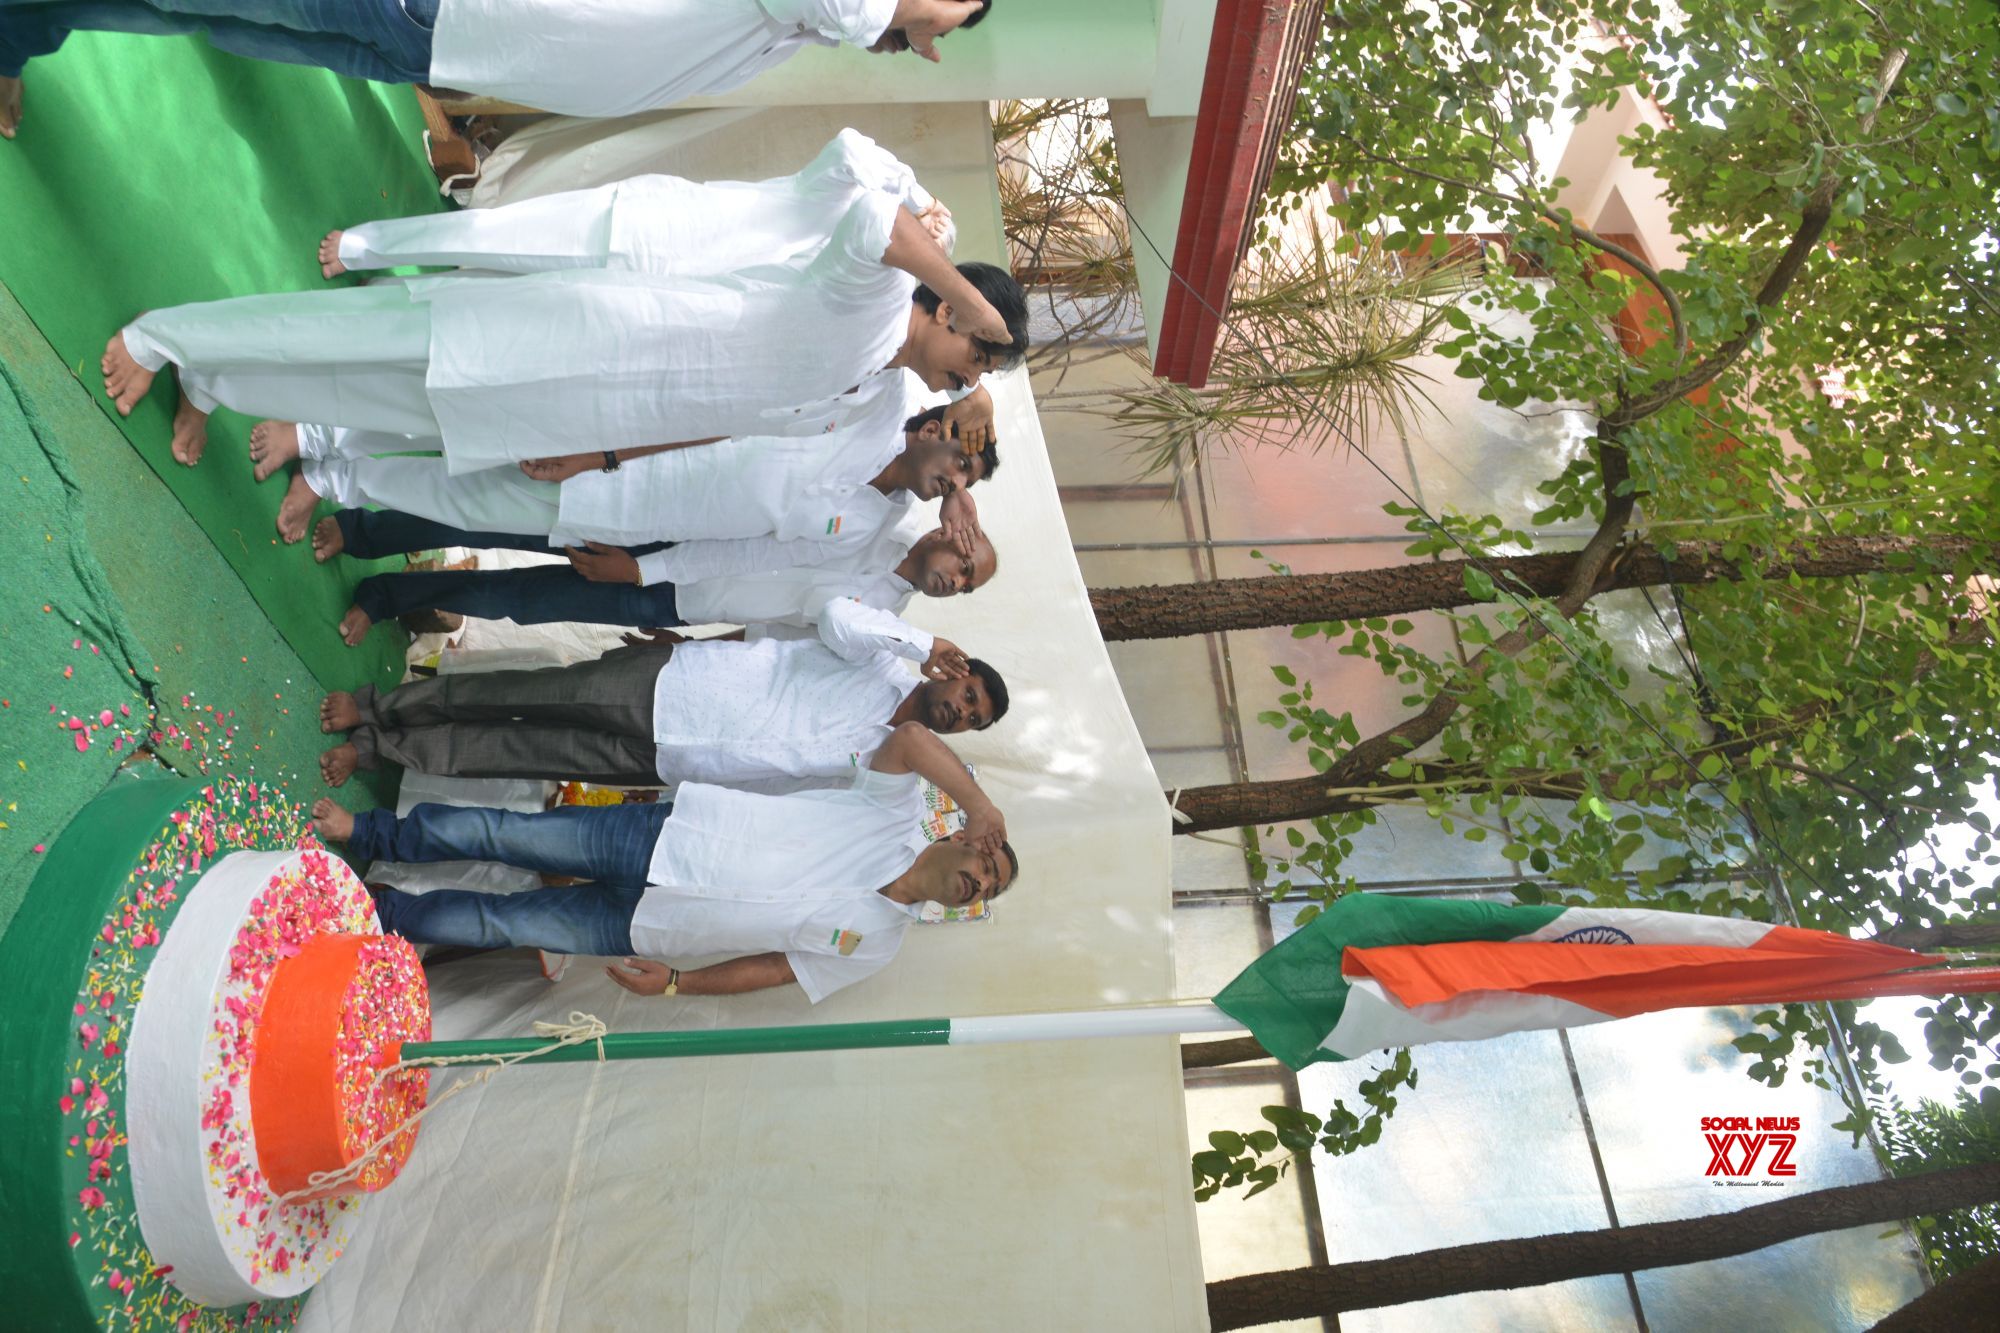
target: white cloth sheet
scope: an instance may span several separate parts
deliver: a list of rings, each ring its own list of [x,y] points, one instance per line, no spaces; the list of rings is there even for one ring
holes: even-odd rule
[[[565,115],[613,117],[669,105],[691,96],[728,91],[811,45],[872,44],[880,38],[894,13],[895,0],[441,0],[435,29],[430,74],[434,83]]]

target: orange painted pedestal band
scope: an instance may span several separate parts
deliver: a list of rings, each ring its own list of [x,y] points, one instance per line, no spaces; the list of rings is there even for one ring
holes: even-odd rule
[[[259,1166],[274,1192],[284,1194],[306,1188],[313,1173],[339,1170],[347,1165],[345,1122],[335,1056],[346,998],[359,967],[361,952],[371,936],[321,933],[312,937],[296,956],[283,960],[272,976],[258,1024],[256,1052],[252,1063],[250,1095]],[[353,1193],[360,1187],[351,1184],[327,1193]]]

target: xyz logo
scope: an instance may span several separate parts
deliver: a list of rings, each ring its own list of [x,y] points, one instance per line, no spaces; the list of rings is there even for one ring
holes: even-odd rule
[[[1798,1169],[1790,1159],[1796,1145],[1799,1117],[1710,1117],[1701,1118],[1701,1129],[1711,1154],[1705,1176],[1745,1177],[1754,1174],[1760,1161],[1764,1163],[1764,1174],[1773,1177],[1795,1177]]]

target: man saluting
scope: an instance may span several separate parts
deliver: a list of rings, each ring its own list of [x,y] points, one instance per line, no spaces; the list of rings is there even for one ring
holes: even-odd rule
[[[500,895],[454,890],[411,895],[388,889],[375,892],[383,928],[415,941],[475,948],[532,947],[555,953],[625,957],[605,970],[620,985],[641,995],[727,995],[797,983],[813,1003],[878,971],[894,957],[920,903],[966,906],[991,899],[1012,885],[1019,868],[1000,813],[945,744],[920,723],[900,725],[846,789],[771,796],[685,783],[670,804],[562,808],[535,814],[423,804],[401,819],[382,809],[353,816],[324,797],[313,806],[315,832],[358,857],[401,861],[494,860],[543,873],[588,878],[592,884]],[[947,840],[927,845],[919,828],[922,778],[928,778],[967,810],[967,829]],[[730,954],[729,961],[681,972],[671,960]]]

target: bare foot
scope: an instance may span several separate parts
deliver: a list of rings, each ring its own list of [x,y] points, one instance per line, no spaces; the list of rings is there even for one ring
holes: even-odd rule
[[[353,743],[342,743],[323,752],[318,761],[323,779],[329,787],[337,788],[343,785],[356,770],[358,763],[357,751]]]
[[[353,730],[362,723],[353,694],[345,691],[329,692],[323,703],[320,716],[323,733],[345,732]]]
[[[277,532],[286,544],[297,543],[306,537],[313,513],[321,497],[310,487],[302,472],[294,475],[283,499],[276,521]]]
[[[23,101],[23,82],[20,76],[0,76],[0,138],[13,139],[22,117]]]
[[[249,438],[249,454],[254,466],[253,471],[254,480],[260,483],[266,480],[286,464],[299,457],[298,427],[295,423],[265,419],[254,426]]]
[[[183,392],[174,417],[172,436],[172,456],[188,468],[197,465],[205,452],[209,414],[195,407]]]
[[[330,515],[319,520],[314,526],[312,533],[312,547],[315,560],[320,563],[325,563],[344,551],[344,536],[335,517]]]
[[[355,821],[354,816],[329,798],[320,798],[312,805],[313,831],[323,842],[344,843],[351,838]]]
[[[318,256],[324,278],[330,279],[349,271],[339,257],[339,246],[343,233],[339,228],[329,232],[319,245]]]
[[[358,606],[352,606],[340,622],[338,630],[345,643],[349,646],[359,646],[372,627],[372,618]]]
[[[121,416],[129,416],[132,409],[148,392],[157,373],[139,365],[128,350],[121,330],[109,340],[100,363],[107,393]]]

